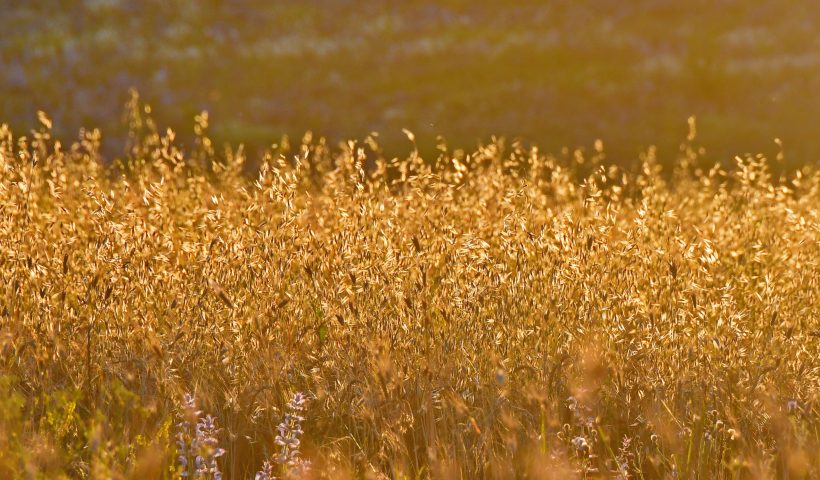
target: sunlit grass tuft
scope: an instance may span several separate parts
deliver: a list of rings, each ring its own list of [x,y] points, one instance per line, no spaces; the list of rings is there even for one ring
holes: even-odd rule
[[[689,136],[676,167],[664,173],[649,149],[636,172],[608,162],[602,143],[555,158],[523,144],[497,139],[468,153],[441,145],[439,158],[384,159],[375,136],[333,148],[308,134],[301,144],[275,146],[256,169],[248,166],[241,148],[219,150],[208,137],[208,116],[197,116],[197,142],[188,150],[158,128],[136,98],[130,105],[131,136],[127,158],[106,167],[99,158],[100,132],[87,130],[69,147],[51,138],[49,118],[41,114],[42,128],[23,138],[0,126],[0,361],[0,478],[175,478],[194,433],[178,437],[178,429],[201,422],[210,476],[216,467],[226,479],[285,474],[283,463],[310,460],[309,478],[591,478],[808,478],[820,474],[817,403],[820,381],[820,174],[813,165],[776,177],[763,157],[738,158],[732,170],[713,165]],[[190,391],[201,413],[180,423],[178,403]],[[298,398],[311,399],[303,415]]]

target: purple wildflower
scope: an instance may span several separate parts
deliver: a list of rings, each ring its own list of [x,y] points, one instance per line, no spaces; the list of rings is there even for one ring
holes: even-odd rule
[[[178,452],[177,462],[179,475],[182,478],[188,478],[190,465],[189,458],[193,453],[189,446],[193,443],[192,426],[192,420],[195,420],[201,412],[196,409],[196,403],[193,396],[187,393],[183,396],[182,407],[182,412],[180,415],[180,422],[176,424],[177,430],[176,441]]]
[[[586,439],[582,436],[578,436],[572,439],[572,443],[576,450],[579,456],[585,457],[588,456],[590,450],[589,445]]]
[[[303,433],[301,424],[305,418],[299,414],[305,410],[308,398],[301,392],[297,392],[287,405],[289,412],[285,414],[283,420],[277,427],[278,434],[275,438],[275,442],[280,448],[279,453],[273,456],[271,461],[266,461],[261,471],[257,472],[255,480],[273,480],[273,464],[280,464],[289,478],[299,478],[307,473],[310,468],[310,462],[301,458],[300,445],[300,437]]]
[[[196,440],[196,478],[211,478],[215,480],[221,480],[222,476],[217,463],[217,458],[225,454],[225,450],[219,447],[216,436],[221,430],[216,427],[215,418],[208,414],[206,417],[200,419],[196,426]]]
[[[196,408],[196,403],[194,397],[188,393],[183,396],[181,419],[177,426],[177,442],[178,451],[177,464],[179,477],[187,480],[192,472],[194,479],[222,480],[222,475],[217,462],[217,458],[225,454],[225,450],[219,447],[217,436],[220,431],[213,416],[199,417],[202,412]]]
[[[273,464],[266,460],[263,464],[262,469],[255,474],[254,480],[276,480],[276,477],[273,472]]]

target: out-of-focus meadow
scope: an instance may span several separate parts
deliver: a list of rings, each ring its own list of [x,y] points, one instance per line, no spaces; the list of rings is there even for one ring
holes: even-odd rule
[[[820,477],[820,136],[812,135],[820,105],[820,41],[815,37],[817,15],[802,2],[460,2],[135,1],[2,2],[0,17],[0,479],[510,479],[803,479]]]
[[[201,110],[209,110],[215,141],[242,142],[257,151],[287,133],[300,136],[307,129],[336,141],[363,137],[376,130],[389,154],[402,155],[409,149],[400,128],[413,130],[423,151],[431,151],[439,134],[455,145],[470,148],[493,133],[523,137],[550,151],[603,139],[610,156],[621,163],[634,162],[641,147],[658,144],[661,161],[670,161],[686,131],[686,117],[698,116],[702,144],[717,159],[730,161],[735,154],[775,151],[774,137],[783,139],[789,163],[815,162],[820,156],[815,114],[820,110],[820,42],[817,10],[804,1],[612,1],[498,2],[457,0],[397,2],[312,1],[220,1],[55,0],[36,2],[4,2],[0,16],[0,116],[19,130],[35,126],[35,110],[43,109],[53,117],[56,133],[74,139],[80,126],[101,127],[108,156],[120,153],[125,128],[119,120],[129,87],[136,87],[154,108],[160,124],[175,127],[182,138],[190,135],[190,119]]]

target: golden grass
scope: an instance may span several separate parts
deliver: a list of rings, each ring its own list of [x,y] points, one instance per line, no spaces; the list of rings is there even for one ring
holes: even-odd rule
[[[174,420],[184,392],[194,393],[202,409],[218,418],[224,478],[249,478],[276,448],[273,439],[287,401],[297,390],[309,394],[302,449],[317,478],[802,478],[818,477],[820,364],[820,172],[812,165],[774,178],[762,157],[739,159],[731,170],[709,165],[690,135],[672,171],[662,173],[652,149],[641,157],[642,168],[634,172],[607,162],[602,146],[554,157],[519,143],[496,140],[469,154],[442,146],[439,159],[384,159],[375,136],[334,149],[309,135],[291,151],[278,145],[250,176],[241,149],[217,153],[207,135],[207,115],[197,117],[197,144],[182,152],[170,132],[161,135],[136,99],[130,109],[132,132],[129,159],[105,167],[98,156],[100,132],[87,131],[67,149],[50,137],[48,119],[26,139],[0,127],[0,361],[0,478],[174,478]]]

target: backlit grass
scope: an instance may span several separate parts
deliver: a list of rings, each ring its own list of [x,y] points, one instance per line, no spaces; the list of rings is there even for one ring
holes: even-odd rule
[[[307,134],[302,142],[273,146],[258,167],[248,166],[241,148],[217,148],[207,135],[207,116],[197,116],[195,145],[182,149],[170,131],[161,133],[136,99],[131,105],[130,155],[110,166],[100,162],[100,132],[87,130],[71,146],[51,139],[50,120],[41,114],[42,128],[23,138],[0,126],[0,478],[177,478],[179,418],[198,421],[182,398],[191,393],[199,410],[216,418],[209,434],[225,453],[215,459],[225,479],[251,478],[268,460],[280,476],[286,469],[273,461],[280,451],[278,423],[297,428],[287,406],[297,392],[305,393],[300,451],[312,464],[308,478],[810,478],[820,474],[817,400],[820,384],[820,173],[811,165],[773,177],[769,168],[781,158],[739,157],[733,169],[722,169],[699,149],[693,128],[674,167],[662,172],[651,148],[642,155],[640,170],[629,171],[608,161],[603,143],[553,157],[525,144],[497,139],[468,153],[440,145],[438,158],[384,158],[376,136],[334,147]]]

